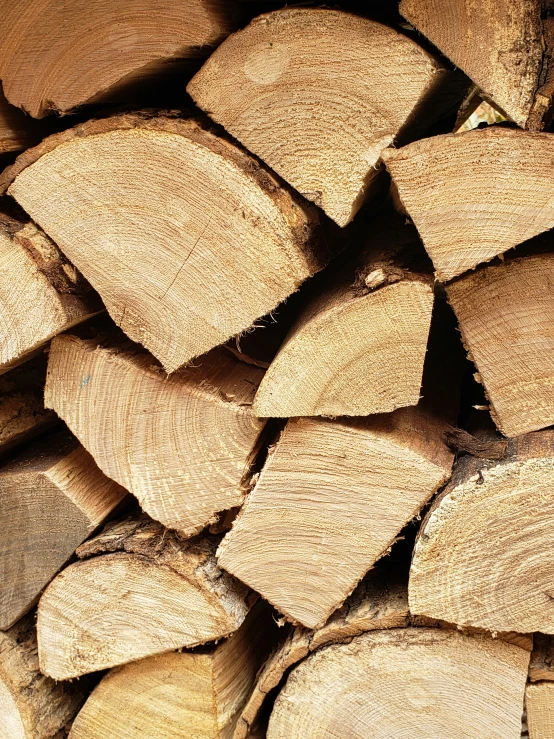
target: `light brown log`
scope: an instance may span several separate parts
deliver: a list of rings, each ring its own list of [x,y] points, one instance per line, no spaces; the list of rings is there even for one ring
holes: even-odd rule
[[[0,734],[3,739],[51,739],[58,736],[58,732],[74,717],[85,698],[86,685],[82,682],[58,683],[40,673],[37,655],[37,643],[34,625],[34,614],[30,614],[6,632],[0,632]]]
[[[278,628],[272,616],[272,610],[262,601],[258,601],[236,633],[206,651],[174,652],[151,657],[111,670],[94,691],[74,722],[68,739],[143,739],[147,737],[166,739],[187,736],[197,739],[230,739],[240,711],[253,683],[257,671],[274,641]]]
[[[31,222],[24,224],[0,213],[0,374],[26,360],[54,336],[81,322],[103,309],[101,302],[75,269],[62,255],[54,243],[38,228]]]
[[[271,311],[305,280],[324,265],[329,256],[315,209],[281,187],[274,176],[240,148],[189,120],[135,113],[90,122],[46,139],[42,144],[24,153],[0,178],[11,194],[57,243],[62,251],[99,292],[111,316],[132,340],[144,344],[170,372],[251,326],[255,320]]]
[[[492,631],[541,632],[554,633],[550,538],[554,519],[554,431],[545,431],[512,439],[504,460],[486,461],[467,456],[459,460],[452,479],[443,492],[433,503],[416,542],[410,574],[409,595],[411,611],[458,624],[479,627]]]
[[[481,88],[481,94],[503,110],[510,118],[523,127],[540,129],[551,104],[552,92],[551,66],[552,46],[552,19],[546,4],[536,0],[528,0],[523,3],[518,0],[486,0],[476,3],[469,0],[401,0],[400,13],[445,54]]]
[[[534,635],[534,646],[529,667],[529,680],[532,682],[547,681],[554,681],[554,638],[550,635],[538,633]]]
[[[485,636],[466,636],[450,630],[416,629],[412,628],[370,632],[356,637],[348,644],[332,645],[315,653],[294,669],[278,697],[269,722],[268,739],[318,739],[323,736],[352,738],[405,736],[415,739],[467,739],[480,736],[492,739],[520,739],[524,692],[529,653],[516,646]]]
[[[240,505],[248,489],[252,463],[264,422],[254,417],[250,406],[264,370],[240,361],[229,351],[220,347],[169,377],[153,361],[152,357],[129,342],[85,340],[66,334],[52,341],[44,403],[57,412],[92,455],[102,471],[135,495],[145,511],[155,519],[190,536],[216,521],[217,513]]]
[[[288,423],[230,532],[217,550],[220,565],[259,592],[290,620],[310,628],[320,627],[335,609],[340,606],[373,564],[384,555],[404,525],[414,516],[449,475],[453,457],[443,442],[444,420],[417,407],[366,419],[293,419]]]
[[[418,263],[417,256],[421,247],[414,228],[405,224],[405,218],[387,210],[383,216],[368,225],[367,242],[338,274],[331,274],[327,282],[301,313],[262,380],[254,402],[254,413],[263,417],[320,416],[361,416],[392,411],[399,407],[416,405],[420,399],[423,369],[434,299],[432,279],[426,263]]]
[[[491,405],[491,413],[498,428],[507,436],[515,436],[546,427],[554,424],[554,355],[552,351],[554,340],[554,254],[538,254],[489,266],[464,276],[447,287],[448,298],[457,316],[464,343],[478,370],[478,379],[483,384]]]
[[[312,631],[300,626],[291,628],[282,640],[271,653],[257,676],[253,689],[245,704],[235,728],[233,739],[247,739],[257,724],[267,695],[279,685],[286,672],[293,666],[313,652],[328,644],[351,640],[355,636],[370,630],[395,628],[407,626],[409,616],[407,596],[407,584],[399,578],[384,577],[372,571],[363,580],[343,606],[332,615],[327,623],[317,630]]]
[[[529,734],[529,739],[552,739],[554,736],[554,683],[550,682],[541,682],[528,685],[526,691],[526,706],[527,722]]]
[[[491,127],[462,133],[448,134],[418,141],[402,148],[383,152],[383,158],[391,174],[402,204],[417,227],[440,280],[448,280],[498,255],[554,226],[554,197],[552,193],[550,160],[553,139],[551,134],[532,133],[499,127]]]
[[[41,117],[52,111],[65,113],[100,96],[117,91],[117,85],[133,83],[162,75],[167,67],[177,67],[185,58],[203,57],[237,25],[236,3],[225,0],[162,0],[154,6],[147,0],[116,0],[107,4],[99,0],[66,0],[61,4],[55,0],[24,0],[14,3],[9,0],[1,0],[0,7],[2,15],[2,30],[0,34],[0,74],[7,99],[36,117]]]
[[[218,568],[214,557],[218,539],[209,536],[188,540],[144,516],[130,518],[107,527],[103,533],[83,545],[76,552],[83,560],[67,567],[48,587],[39,602],[37,626],[41,671],[55,679],[63,680],[183,647],[192,647],[230,635],[239,628],[249,610],[251,599],[248,589]]]
[[[56,417],[53,412],[44,408],[43,393],[46,371],[46,356],[42,355],[35,358],[11,371],[0,376],[0,454],[4,454],[19,444],[45,431],[56,423]]]
[[[316,8],[290,8],[259,16],[245,29],[229,37],[214,53],[188,85],[187,90],[199,106],[308,199],[313,201],[342,227],[349,222],[362,204],[369,185],[377,173],[380,154],[411,124],[427,122],[430,109],[432,119],[440,116],[448,97],[441,88],[452,85],[451,75],[436,60],[413,41],[392,28],[342,11]]]
[[[40,440],[0,468],[0,489],[2,497],[0,516],[0,629],[8,628],[33,606],[42,590],[71,556],[75,550],[105,519],[125,497],[126,491],[113,481],[103,475],[88,452],[65,429]]]

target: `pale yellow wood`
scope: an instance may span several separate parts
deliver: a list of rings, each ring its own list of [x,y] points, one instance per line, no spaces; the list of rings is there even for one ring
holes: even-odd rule
[[[554,138],[552,134],[533,133],[499,127],[490,127],[462,133],[448,134],[418,141],[396,150],[391,149],[383,153],[383,158],[391,174],[402,204],[417,227],[427,250],[432,259],[439,279],[448,280],[545,231],[554,226],[554,195],[552,191],[550,161]]]
[[[420,399],[423,368],[434,300],[432,278],[418,265],[413,265],[414,256],[421,247],[414,228],[405,223],[405,218],[387,210],[382,218],[368,224],[367,245],[337,274],[330,274],[327,282],[300,314],[262,380],[254,402],[254,412],[262,417],[325,416],[361,416],[392,411],[399,407],[416,405]]]
[[[147,353],[128,343],[90,340],[64,335],[52,341],[44,403],[57,412],[92,455],[102,471],[135,495],[147,513],[168,526],[191,536],[218,519],[216,513],[241,505],[247,490],[251,464],[264,423],[253,416],[251,404],[263,372],[260,368],[242,362],[224,348],[216,349],[186,368],[168,377]]]
[[[99,311],[102,307],[98,298],[89,288],[83,287],[83,281],[75,270],[62,256],[53,242],[31,222],[24,224],[0,214],[0,374],[24,361],[54,336],[68,329]]]
[[[452,479],[433,505],[424,523],[415,546],[410,573],[409,596],[411,611],[458,624],[484,628],[490,631],[542,632],[554,634],[554,623],[552,618],[551,531],[554,520],[554,431],[545,431],[517,438],[511,442],[509,455],[503,460],[487,462],[466,456],[459,461]]]
[[[356,637],[348,644],[332,645],[318,651],[294,669],[278,697],[269,722],[267,739],[319,739],[323,737],[358,739],[388,739],[393,736],[415,739],[473,739],[480,736],[489,739],[520,739],[524,695],[529,653],[516,646],[485,636],[466,636],[453,631],[412,628],[370,632]]]
[[[419,510],[449,475],[453,456],[443,443],[444,421],[415,408],[366,419],[339,420],[297,419],[289,421],[230,532],[223,540],[217,553],[220,565],[259,592],[290,620],[311,628],[320,627],[335,609],[340,606],[373,564],[383,556],[402,528]]]
[[[111,526],[95,540],[91,540],[76,551],[82,560],[63,570],[48,587],[39,602],[37,627],[41,669],[44,674],[62,680],[122,664],[181,647],[191,647],[228,636],[240,626],[249,610],[250,601],[247,588],[219,569],[214,557],[218,539],[210,536],[187,540],[144,516],[125,520]]]
[[[481,88],[482,94],[490,99],[520,126],[539,127],[550,101],[549,86],[541,87],[547,80],[548,65],[547,48],[551,43],[549,18],[541,22],[542,3],[538,0],[484,0],[477,2],[470,0],[401,0],[400,13],[445,54]]]
[[[100,471],[92,458],[70,433],[64,430],[42,439],[0,468],[0,490],[2,503],[0,513],[0,628],[5,630],[32,607],[42,590],[71,556],[75,550],[124,498],[126,491]]]
[[[45,140],[42,144],[22,154],[1,177],[4,188],[15,178],[8,191],[57,243],[62,251],[99,292],[112,318],[131,338],[151,351],[169,372],[250,327],[255,320],[271,311],[325,264],[330,252],[319,229],[319,216],[315,209],[281,187],[275,177],[243,150],[191,120],[136,113],[89,122]]]
[[[37,655],[37,643],[34,625],[34,614],[30,614],[6,632],[0,632],[0,734],[3,739],[52,739],[74,717],[85,698],[86,684],[80,683],[58,683],[40,673]]]
[[[316,8],[290,8],[259,16],[243,30],[230,36],[214,53],[188,85],[187,90],[198,105],[307,198],[313,201],[341,226],[349,222],[362,204],[367,187],[375,175],[381,151],[390,145],[418,106],[417,123],[424,115],[421,105],[444,80],[444,70],[436,60],[413,41],[392,28],[342,11]]]
[[[448,298],[457,316],[464,343],[478,370],[479,376],[490,401],[492,416],[498,428],[507,436],[515,436],[546,427],[554,424],[554,355],[552,351],[554,340],[554,254],[541,254],[492,265],[463,277],[447,287]]]
[[[529,739],[554,739],[554,683],[550,682],[539,682],[539,683],[528,685],[526,691],[526,708]]]
[[[174,67],[182,58],[203,57],[237,25],[236,4],[231,0],[160,0],[154,5],[148,0],[64,0],[63,4],[55,0],[1,0],[2,28],[0,34],[0,76],[8,100],[36,117],[41,117],[52,111],[66,112],[85,103],[120,82],[137,82],[159,74],[171,63]]]
[[[69,739],[142,739],[146,738],[167,739],[184,736],[200,739],[225,739],[231,737],[238,713],[248,694],[260,665],[271,646],[278,628],[267,605],[259,601],[234,635],[203,652],[175,652],[154,656],[111,670],[93,692],[73,724]]]

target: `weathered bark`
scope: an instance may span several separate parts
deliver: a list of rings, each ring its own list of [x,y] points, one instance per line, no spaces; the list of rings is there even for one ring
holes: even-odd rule
[[[362,204],[369,185],[377,173],[380,154],[413,124],[419,126],[440,117],[446,107],[454,107],[455,103],[443,88],[453,88],[452,76],[428,53],[398,31],[370,20],[337,10],[314,8],[290,8],[259,16],[249,26],[228,38],[216,51],[188,85],[187,90],[199,106],[308,199],[313,201],[341,226],[349,222]]]
[[[72,564],[53,580],[40,599],[37,622],[40,664],[42,672],[56,679],[67,679],[182,647],[192,647],[230,635],[240,627],[252,603],[248,589],[218,568],[214,557],[218,539],[208,536],[187,540],[144,516],[130,518],[107,527],[103,533],[81,546],[76,552],[82,561]]]
[[[554,639],[552,636],[538,633],[534,637],[534,646],[529,667],[529,680],[532,682],[547,681],[554,681]]]
[[[288,297],[308,277],[322,268],[330,256],[315,209],[282,187],[274,176],[243,150],[191,120],[136,113],[89,122],[49,138],[24,154],[0,178],[10,193],[59,246],[62,251],[99,292],[112,318],[130,337],[154,353],[168,373],[246,329]]]
[[[44,403],[57,412],[92,455],[102,471],[134,494],[145,511],[155,519],[190,536],[216,521],[218,513],[240,505],[249,487],[250,469],[264,423],[253,416],[251,404],[263,372],[260,368],[240,361],[224,348],[215,349],[192,365],[168,377],[144,350],[121,340],[84,340],[66,334],[52,341]]]

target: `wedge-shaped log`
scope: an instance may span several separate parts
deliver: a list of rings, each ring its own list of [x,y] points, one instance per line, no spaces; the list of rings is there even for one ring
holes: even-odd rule
[[[526,691],[526,710],[529,739],[551,739],[554,735],[554,682],[540,682],[528,685]]]
[[[67,0],[61,4],[55,0],[23,0],[16,6],[8,0],[3,0],[1,6],[3,22],[0,37],[0,76],[8,100],[38,118],[50,112],[65,113],[97,97],[118,91],[117,83],[136,83],[164,73],[165,68],[178,66],[183,60],[192,57],[203,57],[234,28],[237,20],[236,5],[232,0],[160,0],[155,7],[147,0],[129,0],[107,4],[99,0]]]
[[[55,424],[57,419],[53,412],[44,408],[43,394],[46,372],[46,357],[42,355],[31,360],[11,371],[0,376],[0,455],[5,454],[19,444],[43,432]]]
[[[321,626],[344,601],[367,571],[387,550],[404,525],[414,516],[449,475],[453,457],[442,441],[445,421],[416,407],[373,418],[340,420],[296,419],[289,421],[231,531],[224,539],[218,551],[220,565],[259,592],[290,620],[312,629]]]
[[[280,186],[276,179],[244,151],[191,120],[131,114],[90,122],[47,139],[42,144],[24,153],[3,175],[4,187],[15,177],[9,191],[99,292],[113,320],[133,339],[151,351],[170,372],[249,327],[259,317],[265,315],[296,290],[303,281],[323,266],[330,253],[320,236],[316,211]]]
[[[551,191],[552,175],[549,163],[554,145],[554,135],[531,133],[499,127],[490,127],[458,134],[448,134],[418,141],[400,149],[383,152],[383,158],[391,174],[402,204],[412,219],[434,264],[439,280],[448,280],[553,227],[554,223],[554,196]]]
[[[168,378],[150,355],[127,342],[86,340],[65,334],[53,341],[50,349],[45,404],[57,412],[92,455],[102,471],[135,495],[146,512],[157,520],[190,536],[216,520],[218,512],[241,505],[247,489],[250,467],[264,423],[253,416],[251,404],[263,372],[260,368],[242,362],[224,348],[216,349]]]
[[[325,416],[361,416],[392,411],[399,407],[416,405],[420,399],[423,369],[434,299],[432,279],[426,262],[420,265],[414,257],[421,247],[413,226],[406,225],[403,218],[387,211],[385,216],[368,226],[371,230],[366,247],[349,262],[339,274],[332,275],[318,295],[308,304],[292,328],[264,377],[254,401],[254,412],[260,417]]]
[[[57,679],[67,679],[183,647],[192,647],[230,635],[242,624],[251,603],[248,589],[218,568],[215,560],[216,538],[208,536],[187,540],[144,516],[134,516],[107,526],[103,533],[81,546],[76,552],[82,561],[72,564],[53,580],[40,599],[37,624],[41,672]]]
[[[334,613],[326,624],[319,629],[312,631],[300,626],[291,629],[271,653],[256,677],[256,681],[236,724],[233,739],[248,739],[258,724],[266,696],[281,683],[283,677],[288,670],[316,650],[329,644],[349,641],[355,636],[367,631],[403,627],[407,626],[409,617],[407,593],[407,583],[398,578],[383,578],[382,573],[377,574],[372,571],[363,580],[341,609]]]
[[[529,653],[518,647],[487,636],[466,636],[451,630],[409,628],[370,632],[354,638],[351,643],[330,646],[310,656],[292,672],[278,697],[269,722],[268,739],[314,739],[325,736],[367,737],[369,725],[373,736],[409,736],[414,739],[427,739],[431,737],[448,737],[455,739],[484,736],[494,739],[520,739],[524,695]]]
[[[0,632],[0,733],[3,739],[51,739],[63,736],[58,734],[75,715],[84,701],[87,687],[82,681],[69,683],[58,683],[40,673],[37,652],[37,642],[34,624],[34,614],[29,614],[8,631]]]
[[[476,272],[464,276],[447,287],[448,298],[457,316],[464,343],[478,370],[478,378],[483,385],[491,405],[491,413],[498,428],[507,436],[515,436],[546,427],[554,423],[554,355],[552,348],[554,341],[554,254],[539,254],[488,266]]]
[[[38,228],[32,223],[24,224],[0,213],[0,374],[27,359],[54,336],[74,326],[102,309],[101,301],[59,251],[55,244]]]
[[[255,679],[256,673],[275,640],[278,630],[270,609],[261,599],[249,613],[242,625],[235,634],[204,652],[173,652],[147,658],[112,670],[98,685],[73,723],[68,739],[141,739],[145,737],[160,739],[173,739],[179,736],[189,736],[198,739],[230,739],[240,711]]]
[[[489,462],[469,456],[460,459],[452,479],[433,505],[422,527],[414,552],[410,574],[409,595],[411,611],[458,624],[479,627],[492,631],[505,631],[554,633],[554,621],[552,617],[552,559],[549,541],[554,519],[554,431],[544,431],[511,440],[506,459]]]
[[[503,110],[510,118],[523,127],[538,129],[542,127],[543,119],[551,104],[552,92],[552,19],[545,4],[538,0],[528,0],[524,3],[514,0],[487,0],[477,3],[467,0],[401,0],[400,13],[445,54],[481,88],[481,94]]]
[[[3,533],[0,542],[0,629],[6,629],[31,608],[44,588],[80,545],[105,519],[125,497],[126,491],[100,471],[90,455],[66,429],[42,439],[0,468],[0,488],[2,499],[0,510],[0,527]]]
[[[392,28],[342,11],[307,8],[283,9],[258,17],[245,29],[229,37],[210,58],[189,84],[187,90],[199,106],[308,199],[313,201],[341,226],[349,222],[360,207],[369,184],[376,174],[380,153],[392,143],[413,114],[416,121],[425,118],[425,102],[439,89],[449,76],[437,61],[413,41]],[[441,96],[434,109],[435,115],[448,96]]]

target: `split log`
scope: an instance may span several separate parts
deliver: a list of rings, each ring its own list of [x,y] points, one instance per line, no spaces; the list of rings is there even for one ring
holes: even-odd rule
[[[52,739],[76,714],[85,698],[85,686],[82,681],[69,683],[58,683],[40,673],[37,655],[37,644],[33,613],[5,632],[0,632],[0,733],[4,739]]]
[[[57,419],[53,412],[44,408],[43,394],[46,372],[46,356],[42,355],[35,358],[11,371],[0,376],[0,455],[5,454],[22,442],[30,439],[55,425]]]
[[[370,632],[354,638],[349,644],[331,645],[310,656],[292,672],[278,697],[269,722],[268,739],[314,739],[325,736],[374,737],[408,736],[414,738],[445,737],[452,739],[486,736],[492,739],[520,739],[524,695],[529,653],[516,646],[482,635],[468,636],[449,630],[409,628]]]
[[[143,114],[130,114],[89,122],[49,138],[24,154],[1,176],[4,188],[13,180],[9,192],[58,244],[63,252],[99,292],[112,318],[134,341],[144,344],[170,372],[251,326],[256,319],[270,312],[330,258],[315,209],[281,187],[275,178],[242,149],[203,128],[196,121]]]
[[[534,637],[534,646],[529,667],[529,680],[532,682],[547,681],[554,681],[554,638],[550,635],[537,633]]]
[[[0,489],[2,493],[2,505],[0,509],[0,528],[2,532],[0,543],[0,629],[7,629],[34,605],[40,593],[84,540],[98,527],[123,499],[126,493],[119,485],[103,475],[92,458],[70,433],[64,430],[44,438],[0,468]]]
[[[278,628],[273,618],[272,611],[263,601],[258,601],[236,633],[207,651],[173,652],[151,657],[111,670],[94,691],[74,722],[68,739],[142,739],[149,736],[158,739],[173,739],[179,736],[189,736],[198,739],[230,739],[240,711],[255,679],[256,673],[275,639]]]
[[[478,3],[467,0],[401,0],[400,13],[434,44],[481,88],[481,94],[499,108],[521,127],[540,130],[551,105],[552,83],[553,23],[548,3],[532,0],[522,3],[517,0],[488,0]]]
[[[54,336],[85,320],[102,309],[101,302],[71,264],[63,257],[54,243],[38,228],[31,222],[24,224],[0,213],[0,373],[4,372],[29,358]]]
[[[508,452],[503,460],[488,461],[467,456],[460,459],[450,482],[433,504],[422,527],[414,551],[410,575],[409,596],[411,611],[458,624],[479,627],[492,631],[541,632],[554,633],[552,614],[552,558],[549,544],[554,518],[554,431],[544,431],[510,440]]]
[[[553,135],[526,132],[499,127],[490,127],[457,134],[448,134],[418,141],[400,149],[383,151],[383,158],[391,174],[402,205],[412,219],[434,264],[439,280],[448,280],[553,227],[554,223],[554,199],[552,195],[550,159]]]
[[[428,53],[410,39],[390,27],[342,11],[313,8],[290,8],[259,16],[247,28],[232,35],[219,47],[188,85],[187,90],[197,104],[249,149],[307,198],[319,205],[338,225],[345,226],[360,208],[369,185],[377,173],[380,154],[413,124],[439,117],[447,103],[453,104],[442,88],[452,87],[452,76]]]
[[[550,682],[541,682],[528,685],[526,689],[526,710],[529,739],[552,739],[554,736],[554,683]]]
[[[300,315],[262,381],[254,402],[254,412],[261,417],[324,416],[361,416],[392,411],[399,407],[416,405],[420,399],[423,369],[433,305],[433,283],[426,260],[418,259],[420,244],[414,228],[405,224],[405,219],[386,210],[384,216],[367,226],[370,232],[365,248],[357,253],[337,275],[333,275]]]
[[[53,580],[39,600],[37,627],[41,671],[59,681],[184,647],[192,647],[230,635],[240,627],[251,605],[251,597],[247,588],[219,569],[214,558],[218,539],[210,536],[189,540],[144,516],[129,518],[107,527],[104,532],[76,550],[81,561],[71,565]]]
[[[353,590],[358,582],[376,561],[384,555],[404,525],[415,516],[430,497],[449,476],[453,457],[443,442],[444,420],[416,407],[366,419],[329,420],[302,418],[289,421],[230,532],[223,540],[218,551],[219,564],[260,593],[290,620],[310,628],[320,627]]]
[[[67,0],[61,4],[56,0],[24,0],[16,4],[5,0],[1,3],[2,31],[0,35],[0,74],[8,100],[37,118],[52,112],[66,113],[109,92],[120,95],[125,85],[162,76],[167,68],[183,66],[183,60],[190,58],[203,58],[235,27],[238,20],[235,2],[223,0],[161,0],[154,8],[148,0],[129,0],[107,4],[99,0]]]
[[[554,339],[554,254],[539,254],[491,265],[463,277],[447,286],[448,298],[457,316],[464,343],[478,370],[477,379],[483,384],[491,406],[491,413],[498,428],[507,436],[515,436],[547,427],[554,423],[554,357],[552,350]]]
[[[156,519],[190,537],[215,521],[219,512],[241,505],[250,483],[251,469],[264,423],[253,416],[251,404],[263,373],[262,369],[242,362],[224,348],[217,348],[190,366],[168,377],[148,354],[129,342],[86,340],[65,334],[55,339],[50,348],[45,404],[57,412],[92,455],[101,470],[136,496],[144,510]]]
[[[287,671],[314,651],[326,645],[350,640],[355,636],[370,630],[395,628],[407,626],[409,616],[407,594],[407,584],[399,579],[384,578],[381,573],[372,571],[360,584],[341,609],[335,612],[326,624],[314,631],[301,627],[293,627],[281,642],[272,652],[258,674],[253,690],[245,704],[235,728],[233,739],[249,739],[252,730],[257,724],[267,695],[278,687]]]

